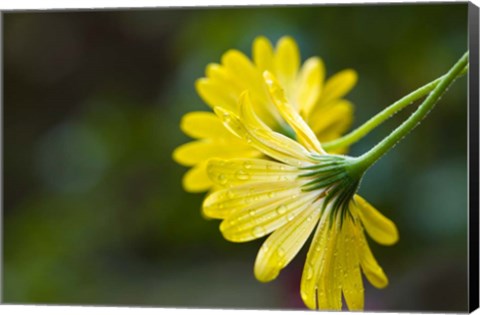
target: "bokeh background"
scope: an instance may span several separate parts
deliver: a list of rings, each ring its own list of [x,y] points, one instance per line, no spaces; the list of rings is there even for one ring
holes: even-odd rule
[[[253,279],[253,263],[261,241],[242,244],[229,243],[220,236],[217,220],[204,220],[199,211],[203,195],[183,192],[180,180],[186,169],[172,162],[172,149],[189,140],[179,129],[180,117],[191,110],[208,110],[192,86],[209,62],[218,62],[224,51],[234,47],[250,55],[251,43],[256,35],[264,35],[275,41],[283,35],[292,35],[298,42],[304,59],[317,54],[324,59],[329,75],[349,67],[359,72],[359,82],[347,98],[356,104],[355,127],[406,93],[443,74],[467,50],[467,3],[458,4],[278,7],[171,9],[66,12],[13,12],[4,14],[4,205],[3,302],[8,303],[121,305],[242,308],[304,308],[299,295],[299,285],[305,250],[272,283],[262,284]],[[467,78],[460,78],[423,123],[367,173],[359,192],[397,223],[401,242],[389,248],[370,243],[376,256],[391,280],[389,287],[379,291],[366,283],[366,310],[467,311]],[[397,116],[350,149],[350,154],[359,155],[377,142],[405,118],[413,108]]]

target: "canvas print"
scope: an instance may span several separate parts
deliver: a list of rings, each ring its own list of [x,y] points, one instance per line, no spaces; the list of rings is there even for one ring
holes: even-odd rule
[[[113,305],[200,308],[467,312],[468,308],[468,77],[470,62],[468,35],[469,3],[442,4],[274,6],[23,12],[4,13],[4,160],[3,303],[21,304]]]

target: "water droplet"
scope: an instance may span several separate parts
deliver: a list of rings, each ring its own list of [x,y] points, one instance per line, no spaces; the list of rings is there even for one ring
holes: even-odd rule
[[[223,112],[222,114],[222,118],[224,122],[229,123],[231,121],[231,117],[230,114]]]
[[[227,198],[231,199],[235,197],[235,193],[234,195],[233,191],[229,190],[227,192]]]
[[[250,216],[254,216],[255,214],[255,210],[251,209],[253,210],[249,210],[249,214]]]
[[[253,236],[255,237],[259,237],[263,236],[265,231],[262,227],[258,226],[254,228],[252,232],[253,232]]]
[[[275,194],[274,192],[270,192],[267,194],[268,198],[272,198],[276,195]]]
[[[315,251],[320,252],[321,250],[321,245],[320,247],[319,245],[315,247]]]
[[[287,219],[288,221],[292,221],[295,217],[295,213],[291,212],[287,214]]]
[[[287,207],[285,205],[281,205],[279,206],[278,206],[276,210],[278,214],[282,215],[283,214],[287,211]]]
[[[309,222],[312,221],[312,216],[311,215],[307,217],[307,221]]]
[[[252,166],[252,162],[248,161],[245,161],[244,164],[244,168],[246,169],[250,169]]]
[[[222,185],[226,184],[228,180],[226,176],[223,174],[218,174],[217,178],[219,183]]]
[[[285,255],[285,250],[281,247],[280,246],[277,250],[277,256],[280,257],[284,257]]]
[[[246,172],[243,170],[238,170],[235,174],[236,178],[239,180],[248,180],[250,177],[250,175]]]
[[[312,279],[313,275],[313,268],[309,265],[307,265],[306,272],[306,279],[308,280]]]

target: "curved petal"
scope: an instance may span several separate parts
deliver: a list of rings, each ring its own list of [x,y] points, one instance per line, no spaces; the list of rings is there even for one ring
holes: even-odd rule
[[[372,253],[370,249],[364,234],[360,227],[359,232],[357,236],[359,241],[360,262],[363,272],[370,283],[377,288],[381,289],[388,285],[388,279],[383,270],[379,265]]]
[[[385,245],[392,245],[398,241],[398,231],[394,223],[390,220],[384,216],[364,199],[358,195],[355,195],[353,204],[356,208],[363,225],[368,233],[377,243]]]
[[[338,252],[340,237],[340,225],[336,222],[330,227],[327,233],[329,239],[327,242],[326,253],[324,254],[320,263],[320,271],[317,278],[317,299],[318,303],[317,307],[320,309],[333,310],[340,310],[342,306],[341,293],[341,278],[334,277],[339,274],[340,255],[342,254]]]
[[[225,85],[207,78],[201,78],[195,81],[195,86],[197,91],[200,96],[209,106],[213,108],[218,106],[225,109],[230,111],[237,112],[238,108],[238,100],[236,96],[232,94],[230,90],[225,88]]]
[[[187,166],[192,166],[211,158],[223,158],[246,157],[253,157],[258,156],[258,152],[246,144],[244,144],[237,142],[234,146],[230,143],[221,141],[198,140],[196,141],[189,142],[178,147],[174,150],[173,155],[174,160],[178,163]]]
[[[290,156],[297,160],[296,165],[303,165],[298,161],[310,161],[310,152],[297,142],[279,133],[275,132],[260,120],[253,109],[253,105],[247,93],[242,94],[240,112],[240,116],[251,136],[255,138],[260,142],[269,147],[277,151]]]
[[[325,68],[322,60],[316,57],[312,57],[305,61],[301,69],[297,79],[297,88],[296,92],[295,105],[297,109],[303,117],[308,117],[311,111],[321,94],[325,73]]]
[[[203,112],[200,111],[196,112],[190,112],[184,115],[182,118],[180,125],[181,130],[190,137],[199,139],[202,138],[231,138],[232,136],[224,126],[218,117],[214,113],[208,112]]]
[[[206,162],[199,164],[187,171],[182,180],[182,184],[184,188],[187,192],[197,193],[198,192],[202,192],[206,191],[212,187],[212,182],[207,175],[206,168]]]
[[[297,73],[299,69],[300,63],[300,53],[298,47],[296,43],[291,37],[286,36],[281,38],[277,43],[274,57],[274,61],[275,75],[276,75],[289,96],[290,98],[293,93],[293,89],[296,79]]]
[[[342,290],[348,309],[353,311],[358,310],[362,310],[364,306],[364,290],[360,268],[360,260],[358,251],[359,245],[356,230],[358,228],[350,217],[346,217],[343,222],[342,230],[340,234],[341,241],[337,250],[341,258],[344,272],[342,282]]]
[[[227,91],[237,98],[240,94],[240,93],[244,91],[246,87],[245,82],[242,82],[240,78],[223,66],[215,63],[212,63],[206,66],[206,75],[208,80],[217,83],[223,87]]]
[[[262,85],[261,73],[244,54],[239,51],[235,50],[228,50],[222,57],[222,65],[237,77],[240,81],[244,82],[248,82],[251,87],[261,87]]]
[[[329,225],[329,216],[331,208],[327,206],[322,215],[308,252],[301,280],[301,296],[306,306],[311,309],[315,309],[319,308],[329,310],[339,310],[341,307],[341,296],[338,291],[338,287],[335,289],[331,286],[335,284],[328,278],[334,276],[332,260],[337,240],[336,232],[338,228],[338,224]],[[331,290],[337,290],[336,294]]]
[[[316,193],[303,193],[299,186],[295,192],[291,195],[283,197],[272,198],[263,202],[253,202],[248,206],[239,208],[224,220],[220,225],[220,229],[224,237],[228,240],[234,242],[244,242],[253,240],[264,236],[284,225],[295,218],[298,214],[305,210],[313,201],[316,197]]]
[[[310,126],[321,143],[337,139],[349,129],[353,121],[353,106],[350,102],[343,100],[334,103],[325,108],[317,108],[308,119]]]
[[[254,273],[256,277],[259,281],[266,282],[270,281],[276,278],[281,270],[292,260],[301,249],[318,222],[321,205],[319,201],[310,205],[306,210],[302,212],[294,219],[271,234],[263,244],[259,251],[255,262]]]
[[[348,69],[337,73],[328,79],[324,87],[322,95],[319,101],[324,104],[329,102],[335,99],[341,98],[349,92],[357,82],[357,74],[353,69]]]
[[[222,63],[230,77],[234,78],[243,85],[243,90],[240,92],[248,91],[253,102],[255,101],[257,113],[265,123],[273,128],[276,128],[281,125],[281,119],[271,103],[269,99],[268,93],[262,76],[262,72],[256,67],[252,63],[245,55],[238,51],[234,50],[230,50],[222,56]],[[241,95],[236,95],[238,99]],[[232,111],[236,114],[237,114],[237,111]]]
[[[309,163],[308,151],[296,142],[280,134],[274,132],[269,128],[258,120],[254,113],[252,115],[251,102],[245,102],[245,96],[242,103],[242,112],[248,114],[247,118],[243,113],[241,119],[234,114],[221,108],[213,109],[223,122],[226,127],[234,134],[243,139],[249,144],[268,156],[284,163],[296,166],[302,166]],[[250,109],[244,109],[245,106],[250,107]]]
[[[261,183],[253,183],[236,186],[226,189],[216,191],[206,197],[203,203],[202,209],[205,216],[212,218],[224,219],[230,215],[238,209],[246,207],[250,205],[254,202],[260,203],[273,198],[283,198],[295,194],[298,190],[297,185],[292,186],[292,182],[280,181],[281,182]],[[223,182],[223,178],[216,178],[214,183]]]
[[[262,72],[266,70],[272,71],[273,65],[273,48],[269,40],[263,36],[260,36],[254,39],[252,52],[253,58],[256,65]]]
[[[210,178],[215,182],[220,185],[228,187],[246,183],[261,182],[286,181],[295,181],[300,173],[297,168],[280,163],[261,159],[255,159],[239,158],[226,160],[214,159],[210,160],[207,166],[207,172]]]
[[[266,71],[264,74],[265,81],[269,89],[270,95],[274,103],[282,116],[293,129],[297,135],[298,141],[310,150],[321,154],[325,153],[317,139],[314,133],[297,112],[288,104],[283,90],[272,74]]]

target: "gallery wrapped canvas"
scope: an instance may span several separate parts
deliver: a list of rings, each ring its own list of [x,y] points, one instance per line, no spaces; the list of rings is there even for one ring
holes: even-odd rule
[[[2,13],[3,25],[3,303],[15,304],[145,306],[189,308],[318,310],[325,311],[465,312],[478,308],[478,8],[472,2],[403,4],[259,6],[90,10],[11,11]]]

